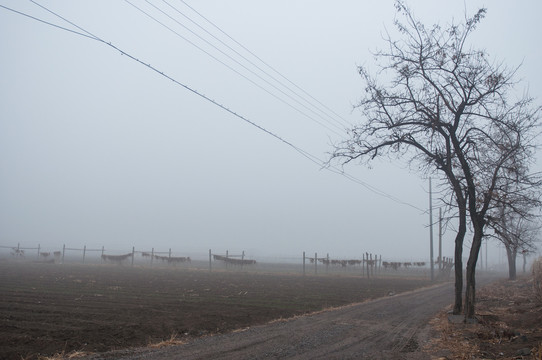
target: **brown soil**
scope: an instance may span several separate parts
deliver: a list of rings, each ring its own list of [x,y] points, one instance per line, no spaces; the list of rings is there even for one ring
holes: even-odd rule
[[[339,306],[415,289],[427,284],[426,280],[399,278],[382,278],[371,280],[358,276],[311,276],[252,273],[237,271],[199,271],[187,269],[147,269],[108,265],[63,265],[0,261],[0,359],[37,359],[43,356],[76,351],[93,353],[148,345],[175,337],[175,341],[183,341],[213,334],[225,333],[282,318],[287,318],[331,307]]]
[[[451,307],[439,314],[438,318],[433,320],[432,324],[439,334],[426,348],[436,359],[542,359],[542,303],[535,299],[531,277],[523,277],[515,281],[503,280],[493,283],[479,290],[477,294],[478,300],[476,308],[476,324],[455,323],[450,321],[450,313]]]
[[[429,322],[442,308],[446,306],[453,295],[453,284],[448,282],[391,296],[387,296],[372,300],[317,312],[281,321],[274,321],[264,325],[249,327],[241,330],[213,336],[206,336],[179,344],[158,349],[150,348],[135,348],[91,355],[84,360],[141,360],[145,359],[162,360],[180,359],[185,360],[204,360],[211,359],[232,360],[247,359],[254,360],[263,359],[327,360],[364,359],[422,360],[431,360],[431,357],[422,350],[431,333]]]

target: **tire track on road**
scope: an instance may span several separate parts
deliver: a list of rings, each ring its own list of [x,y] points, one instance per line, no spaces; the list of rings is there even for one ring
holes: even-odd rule
[[[281,358],[310,359],[354,359],[365,358],[396,359],[422,359],[427,358],[420,349],[424,339],[419,339],[428,322],[435,314],[453,301],[453,283],[446,283],[427,288],[308,315],[288,320],[250,328],[245,331],[206,337],[181,345],[156,350],[142,349],[135,349],[95,355],[86,358],[94,360],[110,359],[133,360],[150,358],[159,360],[172,359],[194,360],[199,359],[273,359]]]

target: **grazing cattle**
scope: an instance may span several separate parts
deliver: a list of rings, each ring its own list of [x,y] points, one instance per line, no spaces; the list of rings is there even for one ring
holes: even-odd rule
[[[168,258],[167,259],[168,263],[172,263],[174,264],[179,263],[190,262],[191,261],[190,257],[170,257]]]
[[[157,260],[159,260],[163,262],[167,262],[168,261],[168,257],[166,256],[154,255],[154,258]]]
[[[396,270],[400,268],[402,266],[407,269],[413,266],[422,267],[426,266],[426,262],[403,262],[405,263],[397,262],[390,262],[384,261],[383,260],[382,265],[385,269],[390,268]]]
[[[324,258],[320,258],[317,260],[327,266],[328,265],[334,265],[338,266],[345,267],[348,265],[358,265],[362,263],[362,261],[353,259],[354,260],[341,260]]]
[[[254,260],[239,259],[217,255],[213,255],[214,260],[218,260],[223,261],[226,263],[237,265],[251,265],[256,264],[256,261]],[[314,259],[312,259],[312,262],[314,262]]]
[[[255,260],[243,259],[227,258],[229,259],[225,261],[228,263],[230,263],[236,265],[251,265],[256,264],[256,262]]]
[[[147,252],[143,252],[141,253],[142,257],[151,257],[151,254]]]
[[[45,259],[49,257],[50,256],[50,252],[40,252],[40,256],[44,258]]]
[[[55,261],[59,261],[62,254],[60,251],[55,251],[53,254]]]
[[[400,266],[401,268],[401,263],[397,262],[391,262],[383,261],[382,264],[385,269],[387,269],[389,267],[393,269],[393,270],[397,270]]]
[[[375,266],[377,261],[378,260],[363,260],[370,266]]]
[[[187,262],[191,262],[191,261],[190,257],[174,257],[166,256],[154,255],[154,258],[163,262],[166,262],[170,264],[182,263]]]
[[[12,248],[13,252],[12,250],[11,255],[16,257],[20,257],[24,258],[24,250],[17,248]]]
[[[115,264],[121,265],[122,261],[123,261],[132,256],[132,253],[127,253],[129,254],[121,255],[107,255],[103,254],[101,257],[103,260],[112,262],[113,263],[117,263]]]
[[[347,263],[347,260],[331,260],[331,264],[334,265],[340,265],[342,267],[346,267]]]

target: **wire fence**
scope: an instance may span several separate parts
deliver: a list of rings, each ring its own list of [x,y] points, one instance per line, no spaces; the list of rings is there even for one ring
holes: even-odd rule
[[[127,251],[106,249],[104,245],[100,248],[90,248],[85,245],[81,248],[64,246],[60,249],[55,251],[47,251],[39,245],[32,247],[23,246],[19,243],[15,246],[6,246],[0,245],[0,258],[22,261],[28,261],[59,264],[108,264],[122,266],[160,268],[178,268],[213,271],[284,272],[307,275],[340,274],[361,276],[370,278],[379,276],[400,275],[414,275],[431,277],[430,264],[426,262],[399,261],[386,261],[382,255],[364,253],[358,258],[334,258],[327,253],[324,257],[317,254],[304,252],[298,256],[265,258],[248,258],[243,250],[237,253],[231,253],[227,250],[223,253],[216,253],[209,249],[207,253],[181,253],[170,248],[166,251],[161,251],[154,248],[149,249],[136,249],[134,245]],[[440,277],[448,277],[453,266],[452,258],[443,258],[443,262],[438,259],[434,262],[434,266]]]

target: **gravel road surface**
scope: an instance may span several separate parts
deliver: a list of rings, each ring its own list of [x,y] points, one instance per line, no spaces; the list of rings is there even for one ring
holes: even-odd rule
[[[414,291],[300,317],[284,321],[280,321],[227,334],[199,338],[185,344],[156,349],[130,349],[93,355],[86,358],[90,360],[109,359],[135,360],[140,359],[184,359],[283,359],[287,358],[298,359],[431,359],[421,349],[429,337],[430,330],[427,322],[453,300],[453,283],[447,283]]]

